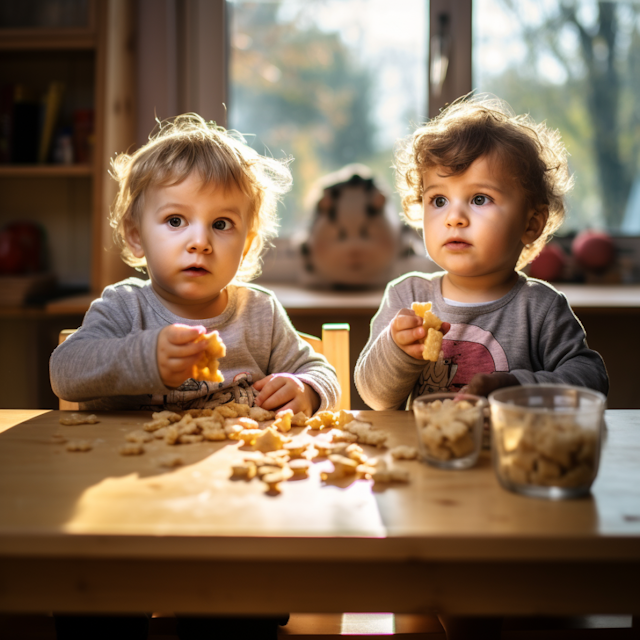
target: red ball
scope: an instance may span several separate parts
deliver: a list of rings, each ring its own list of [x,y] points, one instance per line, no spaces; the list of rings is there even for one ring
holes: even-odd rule
[[[599,271],[604,270],[609,267],[613,263],[615,255],[615,247],[612,238],[605,232],[593,230],[585,230],[577,235],[572,243],[572,252],[578,264],[585,269]]]
[[[567,256],[561,246],[556,243],[550,243],[544,247],[540,253],[530,265],[530,276],[539,279],[547,281],[557,281],[562,279],[568,260]]]

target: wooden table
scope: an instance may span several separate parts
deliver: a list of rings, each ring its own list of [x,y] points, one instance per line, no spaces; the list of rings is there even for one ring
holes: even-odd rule
[[[155,450],[138,457],[122,457],[117,452],[126,432],[137,427],[149,414],[100,414],[100,424],[61,427],[58,412],[0,411],[0,581],[0,611],[22,612],[60,610],[90,611],[297,612],[376,611],[416,613],[436,610],[470,614],[640,614],[640,411],[607,411],[609,430],[598,477],[589,498],[559,502],[527,498],[504,491],[497,482],[485,451],[477,467],[464,471],[441,471],[411,460],[397,463],[411,471],[411,483],[375,492],[365,479],[346,486],[322,485],[318,473],[331,463],[316,463],[310,479],[285,484],[281,496],[265,496],[263,483],[229,480],[229,464],[243,455],[232,442],[181,445],[185,466],[169,471],[158,466],[158,456],[170,447],[157,441]],[[362,412],[365,419],[390,432],[389,444],[416,443],[412,414],[404,412]],[[93,451],[72,454],[50,440],[54,432],[93,441]]]

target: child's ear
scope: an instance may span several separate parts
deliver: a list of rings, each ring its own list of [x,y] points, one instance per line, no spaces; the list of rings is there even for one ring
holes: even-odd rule
[[[522,244],[527,245],[533,243],[541,236],[546,226],[548,218],[549,212],[548,206],[544,205],[536,209],[530,209],[527,214],[527,225],[522,238]]]
[[[144,253],[140,232],[137,226],[133,222],[129,221],[125,223],[125,241],[131,252],[136,258],[143,258],[145,254]]]
[[[253,242],[257,236],[257,232],[250,232],[247,236],[244,246],[242,257],[244,259],[249,251]]]

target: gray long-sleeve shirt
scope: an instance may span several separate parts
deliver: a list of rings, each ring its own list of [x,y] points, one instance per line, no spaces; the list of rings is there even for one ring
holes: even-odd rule
[[[52,387],[57,396],[66,400],[80,402],[83,409],[180,409],[210,407],[233,400],[252,405],[257,394],[250,385],[272,373],[292,373],[315,390],[321,398],[320,410],[331,409],[339,404],[340,390],[335,370],[303,340],[298,336],[285,311],[273,293],[256,285],[228,285],[229,301],[223,313],[211,319],[197,320],[181,318],[168,310],[159,300],[148,281],[132,278],[106,288],[101,297],[92,303],[80,328],[53,352],[50,362],[50,374]],[[189,379],[177,389],[166,388],[160,377],[156,355],[158,334],[163,327],[175,323],[204,326],[209,331],[218,330],[226,347],[226,356],[220,360],[220,370],[225,378],[222,384]]]
[[[456,391],[469,382],[475,373],[511,372],[521,384],[540,383],[568,384],[592,388],[607,395],[609,383],[605,365],[600,355],[587,347],[584,329],[571,310],[565,297],[547,283],[520,275],[517,283],[509,293],[498,300],[479,306],[456,306],[448,304],[442,297],[441,283],[444,273],[423,274],[418,272],[405,275],[388,284],[381,306],[372,321],[370,337],[355,366],[355,384],[363,400],[374,409],[396,409],[404,406],[410,397],[441,391]],[[451,330],[443,337],[443,359],[437,363],[418,360],[404,353],[392,340],[389,324],[401,308],[410,308],[413,301],[434,303],[432,310],[442,321],[451,323]]]

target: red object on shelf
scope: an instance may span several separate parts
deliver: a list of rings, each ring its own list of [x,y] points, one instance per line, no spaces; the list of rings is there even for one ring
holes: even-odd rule
[[[572,251],[573,255],[580,266],[587,270],[602,271],[611,266],[614,261],[615,255],[615,247],[611,236],[605,232],[593,230],[585,230],[577,235],[572,243]]]
[[[0,275],[19,275],[42,272],[45,266],[43,231],[39,225],[31,222],[15,222],[9,224],[0,231]]]
[[[568,257],[560,245],[556,243],[550,243],[544,247],[539,255],[535,258],[530,267],[530,276],[539,279],[552,282],[561,280],[563,276],[568,263]]]

